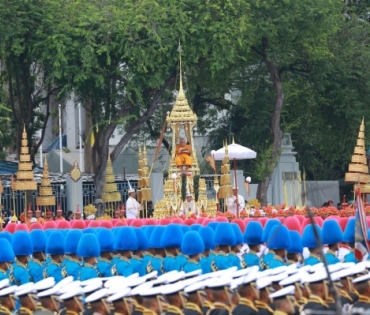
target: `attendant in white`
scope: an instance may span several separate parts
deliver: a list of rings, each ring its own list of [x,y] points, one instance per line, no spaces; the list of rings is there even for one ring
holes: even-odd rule
[[[129,197],[126,202],[126,218],[129,219],[134,219],[139,217],[139,213],[141,210],[141,205],[137,201],[135,198],[135,190],[132,188],[128,189]]]
[[[198,212],[198,209],[196,204],[192,197],[192,194],[188,193],[186,196],[186,200],[181,204],[180,210],[180,214],[189,215],[192,213],[196,214],[197,216]]]
[[[228,198],[227,201],[228,207],[228,211],[229,211],[235,215],[237,215],[237,204],[239,204],[239,212],[245,209],[245,201],[243,197],[239,194],[238,193],[238,187],[233,187],[233,196]]]

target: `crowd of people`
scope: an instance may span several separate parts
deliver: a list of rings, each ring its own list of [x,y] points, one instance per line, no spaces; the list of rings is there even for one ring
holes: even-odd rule
[[[370,311],[370,264],[365,256],[360,262],[354,252],[355,233],[355,218],[350,218],[343,232],[337,220],[325,220],[321,228],[317,225],[306,225],[300,234],[293,226],[286,226],[276,219],[269,219],[264,226],[259,221],[250,221],[245,225],[242,220],[232,223],[205,219],[202,224],[184,225],[162,221],[155,225],[143,225],[144,220],[133,219],[130,226],[73,228],[69,229],[43,229],[21,230],[22,224],[14,224],[12,229],[0,232],[0,313],[10,314],[15,310],[21,314],[45,313],[84,314],[97,313],[107,315],[111,313],[132,314],[205,314],[209,315],[230,314],[300,314],[336,314],[338,304],[343,312],[350,314],[365,314]],[[325,245],[325,251],[321,253],[320,242]],[[315,229],[319,237],[315,238]],[[334,287],[328,284],[330,279]]]

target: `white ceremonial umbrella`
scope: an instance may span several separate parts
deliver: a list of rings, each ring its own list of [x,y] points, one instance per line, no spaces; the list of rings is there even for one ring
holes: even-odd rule
[[[228,148],[228,157],[233,160],[256,159],[257,153],[254,151],[246,147],[240,145],[233,142],[233,143],[227,146]],[[225,155],[225,148],[222,148],[216,151],[212,149],[211,154],[213,156],[215,160],[219,161],[224,159]]]
[[[228,157],[234,161],[234,184],[236,188],[237,186],[236,169],[236,160],[255,159],[257,155],[258,154],[254,151],[248,148],[235,143],[233,138],[233,143],[227,146],[228,150]],[[212,149],[211,154],[214,158],[214,159],[219,161],[224,159],[225,157],[225,148],[222,148],[218,150],[213,150]],[[237,200],[237,216],[239,219],[239,205]]]

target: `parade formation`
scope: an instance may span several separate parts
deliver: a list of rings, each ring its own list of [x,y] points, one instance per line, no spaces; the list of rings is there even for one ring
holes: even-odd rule
[[[130,314],[205,315],[249,315],[370,314],[370,264],[367,223],[363,202],[369,180],[364,148],[364,125],[362,121],[355,151],[345,180],[356,185],[356,198],[349,216],[332,215],[321,218],[307,208],[303,215],[288,209],[285,216],[276,218],[260,217],[247,212],[244,198],[239,192],[235,176],[232,184],[229,152],[225,144],[222,159],[221,176],[214,175],[215,200],[207,198],[205,181],[200,176],[192,131],[198,118],[188,105],[183,88],[180,70],[180,88],[173,110],[167,113],[166,123],[172,129],[172,153],[167,177],[163,184],[164,196],[152,208],[150,174],[145,145],[139,150],[138,191],[129,184],[126,206],[117,206],[121,201],[114,178],[111,160],[108,158],[102,202],[109,211],[97,217],[97,209],[91,205],[85,206],[82,214],[78,208],[65,218],[59,204],[55,214],[48,208],[56,203],[51,189],[47,162],[45,161],[36,209],[27,208],[18,219],[13,210],[7,221],[1,221],[0,240],[0,314],[46,314],[89,315]],[[17,181],[12,181],[12,190],[37,190],[37,184],[34,180],[27,147],[27,135],[24,129]],[[82,176],[76,162],[70,176],[76,182]],[[215,160],[210,159],[210,165],[216,170]],[[231,212],[232,217],[216,214]]]
[[[59,220],[45,222],[43,226],[33,224],[29,230],[26,224],[9,223],[4,231],[0,233],[0,314],[10,314],[16,311],[21,314],[79,314],[99,313],[107,315],[111,313],[134,314],[337,314],[337,309],[346,314],[367,314],[370,309],[370,263],[365,252],[360,258],[356,241],[356,218],[350,218],[344,227],[334,217],[318,224],[305,226],[295,216],[284,220],[270,219],[265,222],[237,219],[229,223],[223,216],[214,220],[201,218],[197,220],[182,222],[178,219],[127,219],[114,228],[110,221]]]

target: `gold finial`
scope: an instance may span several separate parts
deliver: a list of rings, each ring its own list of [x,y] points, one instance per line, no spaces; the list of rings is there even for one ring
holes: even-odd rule
[[[112,166],[110,154],[108,154],[107,164],[107,168],[108,167]]]
[[[234,135],[232,138],[232,144],[235,144]]]
[[[43,166],[44,170],[48,171],[48,164],[46,156],[44,159],[44,165]]]
[[[25,133],[26,132],[25,125],[24,123],[23,133],[24,132]]]
[[[182,48],[180,43],[180,39],[179,42],[178,50],[179,54],[180,68],[179,73],[180,71],[180,84],[179,93],[183,93],[182,75],[182,61],[181,56]]]

